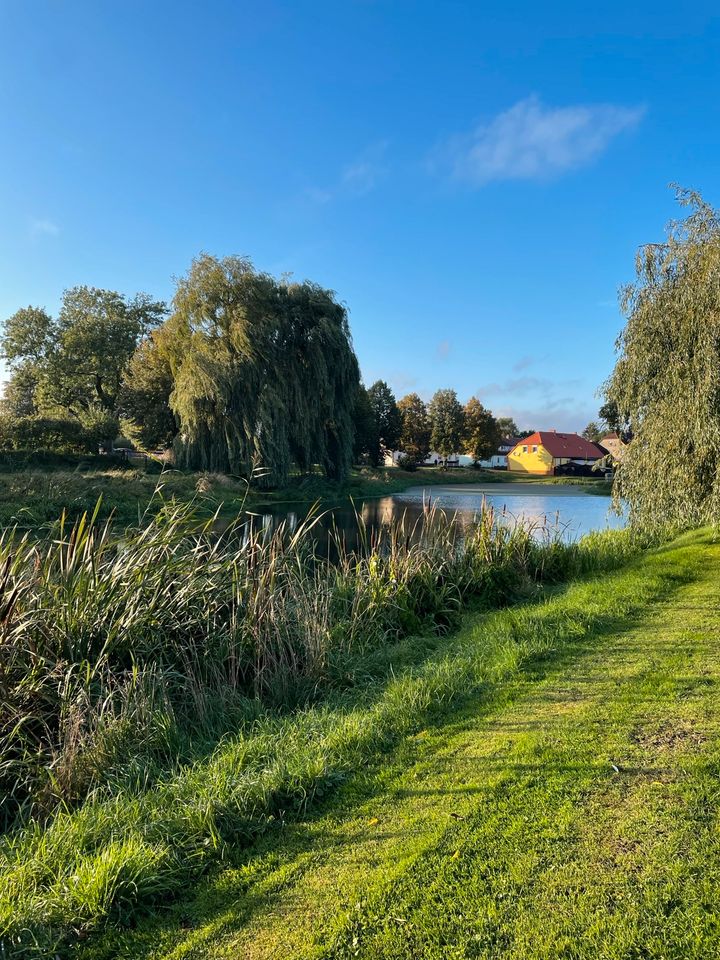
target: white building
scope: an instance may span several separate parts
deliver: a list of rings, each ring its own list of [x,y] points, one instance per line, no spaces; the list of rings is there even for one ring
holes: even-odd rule
[[[480,466],[491,469],[508,468],[507,454],[514,448],[518,441],[518,438],[506,437],[501,440],[497,450],[489,459],[480,461]]]
[[[457,467],[467,467],[472,466],[474,462],[472,458],[463,454],[454,454],[447,458],[447,465]],[[445,458],[440,454],[432,450],[423,461],[421,465],[426,466],[442,466],[445,462]],[[398,466],[399,459],[404,455],[404,451],[400,450],[386,451],[384,458],[384,466]]]

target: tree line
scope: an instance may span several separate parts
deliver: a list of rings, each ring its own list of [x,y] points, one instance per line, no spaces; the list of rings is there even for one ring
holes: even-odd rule
[[[357,462],[364,460],[372,464],[380,463],[387,452],[401,451],[400,464],[410,468],[424,461],[431,451],[445,459],[458,454],[470,456],[475,462],[487,459],[495,453],[502,438],[529,435],[532,431],[521,432],[511,418],[497,418],[474,396],[462,405],[455,390],[439,389],[427,404],[415,391],[397,400],[386,381],[378,380],[368,388],[361,385],[355,417],[355,458]]]
[[[19,310],[5,321],[0,336],[0,347],[10,371],[0,410],[0,445],[7,448],[83,452],[111,449],[119,434],[146,450],[172,447],[179,466],[263,477],[264,484],[282,485],[293,468],[306,473],[318,465],[330,479],[344,479],[352,462],[380,463],[386,450],[402,449],[407,467],[422,461],[431,449],[444,458],[463,452],[478,460],[493,454],[502,435],[519,433],[513,421],[498,420],[474,397],[462,406],[454,390],[439,390],[427,405],[415,392],[397,400],[383,380],[366,389],[362,384],[345,308],[331,291],[309,281],[297,283],[256,271],[248,259],[201,255],[179,281],[170,307],[142,293],[130,298],[115,292],[80,285],[65,291],[57,317],[34,305]]]

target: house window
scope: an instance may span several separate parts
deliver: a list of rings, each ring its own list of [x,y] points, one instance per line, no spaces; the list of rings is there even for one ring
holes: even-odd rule
[[[527,445],[523,445],[522,451],[523,453],[527,453],[528,449]]]
[[[532,448],[532,453],[535,454],[537,453],[537,445],[533,445]]]

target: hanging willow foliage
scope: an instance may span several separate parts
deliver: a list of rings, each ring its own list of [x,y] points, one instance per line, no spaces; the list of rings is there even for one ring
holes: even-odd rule
[[[175,381],[170,403],[181,426],[175,449],[180,464],[192,468],[235,473],[249,478],[255,463],[260,462],[267,472],[266,484],[284,484],[293,465],[305,473],[318,463],[330,479],[342,479],[350,469],[353,441],[352,416],[359,386],[359,371],[350,336],[347,313],[330,292],[311,282],[289,283],[255,271],[248,260],[236,257],[217,259],[204,254],[194,261],[188,274],[179,281],[171,315],[164,328],[162,341]]]
[[[692,211],[684,221],[671,224],[666,243],[646,245],[637,257],[637,281],[623,290],[622,301],[628,322],[618,341],[620,356],[606,388],[607,399],[614,402],[627,421],[633,437],[616,479],[615,499],[627,503],[633,524],[650,528],[668,523],[684,526],[720,521],[720,220],[717,212],[694,193],[681,190],[678,200]]]

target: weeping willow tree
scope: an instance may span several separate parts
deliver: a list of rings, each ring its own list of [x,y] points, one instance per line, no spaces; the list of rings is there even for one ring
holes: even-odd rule
[[[164,328],[161,342],[175,381],[170,402],[181,427],[175,447],[179,462],[187,467],[249,475],[258,461],[266,472],[266,484],[283,484],[293,464],[305,473],[318,463],[330,479],[342,479],[350,468],[353,443],[353,415],[359,384],[359,371],[350,336],[347,313],[330,292],[311,282],[287,283],[255,271],[248,260],[236,257],[218,259],[204,254],[194,261],[187,276],[179,281],[171,315]]]
[[[680,191],[678,201],[690,211],[686,219],[670,224],[666,243],[646,245],[637,255],[637,281],[622,292],[622,302],[628,321],[618,341],[619,359],[606,387],[606,397],[622,414],[632,438],[615,483],[615,502],[626,502],[634,525],[650,528],[668,523],[682,527],[720,521],[720,222],[717,212],[693,192]]]

